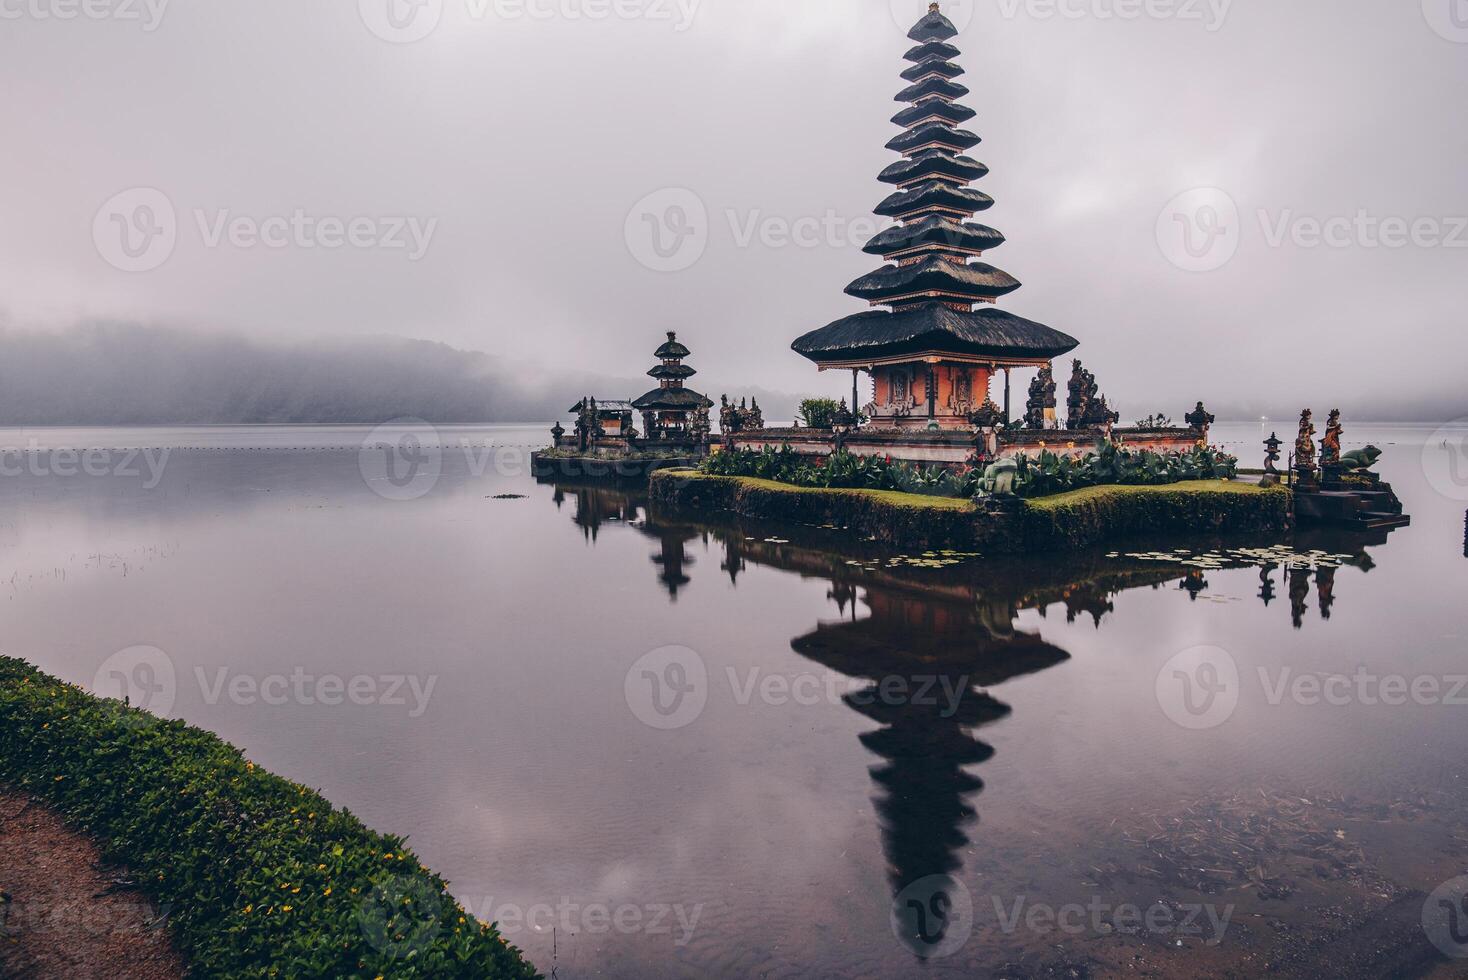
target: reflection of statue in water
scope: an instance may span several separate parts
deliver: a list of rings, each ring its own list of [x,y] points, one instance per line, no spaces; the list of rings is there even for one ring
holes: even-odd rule
[[[1333,567],[1322,567],[1317,571],[1316,580],[1320,614],[1323,620],[1329,620],[1334,602],[1334,589],[1337,569]]]
[[[1291,568],[1289,572],[1289,595],[1291,603],[1292,621],[1295,628],[1299,629],[1303,627],[1304,618],[1308,609],[1307,603],[1310,592],[1310,579],[1311,573],[1308,568]]]
[[[1267,565],[1260,568],[1261,586],[1259,596],[1266,608],[1277,598],[1275,584],[1273,577],[1274,567]]]

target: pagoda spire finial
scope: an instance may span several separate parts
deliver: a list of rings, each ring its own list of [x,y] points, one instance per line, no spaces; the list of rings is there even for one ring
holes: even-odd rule
[[[934,2],[930,3],[929,8],[930,13],[940,13],[940,4],[934,0]]]

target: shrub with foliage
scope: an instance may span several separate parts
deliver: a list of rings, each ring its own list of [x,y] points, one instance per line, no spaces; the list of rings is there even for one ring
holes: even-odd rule
[[[314,792],[261,770],[220,738],[177,721],[166,721],[59,681],[16,659],[0,658],[0,782],[38,797],[99,843],[107,859],[127,865],[147,894],[168,912],[168,927],[196,977],[531,978],[537,973],[495,930],[468,916],[448,893],[443,880],[423,867],[397,837],[379,835]]]
[[[1162,486],[1188,481],[1223,479],[1228,480],[1237,477],[1238,460],[1234,457],[1209,447],[1197,447],[1187,452],[1158,453],[1150,450],[1131,451],[1108,442],[1098,443],[1097,450],[1079,459],[1043,451],[1035,459],[1022,455],[1016,459],[1019,466],[1017,493],[1020,497],[1037,498],[1097,486]]]
[[[767,448],[760,450],[739,449],[721,451],[710,456],[702,465],[703,472],[711,475],[756,477],[802,487],[826,489],[861,489],[891,491],[955,497],[971,497],[978,491],[978,474],[969,466],[955,470],[937,466],[923,467],[879,456],[858,456],[842,450],[825,457],[804,456],[783,445],[779,450]]]
[[[800,424],[806,427],[818,429],[828,429],[832,428],[834,417],[841,404],[836,400],[827,398],[809,398],[800,402],[797,419]]]
[[[720,451],[703,462],[702,470],[711,475],[752,477],[812,488],[888,490],[968,498],[978,493],[981,472],[972,467],[921,466],[894,460],[889,456],[856,456],[843,450],[822,458],[802,455],[785,446],[778,449]],[[1017,495],[1027,498],[1043,497],[1093,486],[1112,485],[1164,485],[1193,480],[1232,479],[1237,475],[1237,459],[1209,448],[1163,454],[1145,450],[1135,452],[1104,442],[1093,452],[1079,459],[1042,451],[1038,457],[1018,456]]]

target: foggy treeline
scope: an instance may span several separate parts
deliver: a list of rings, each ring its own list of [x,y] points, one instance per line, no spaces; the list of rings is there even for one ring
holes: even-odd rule
[[[388,337],[282,344],[136,324],[92,323],[57,332],[0,331],[0,425],[86,425],[326,423],[377,422],[408,416],[439,422],[540,421],[563,416],[575,393],[588,386],[630,392],[633,382],[612,382],[566,374],[551,378],[546,372],[506,364],[487,354],[462,351],[442,344]]]

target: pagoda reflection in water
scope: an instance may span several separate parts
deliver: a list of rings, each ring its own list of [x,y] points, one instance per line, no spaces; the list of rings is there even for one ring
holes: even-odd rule
[[[1008,681],[1063,665],[1071,655],[1016,623],[1025,609],[1044,617],[1061,607],[1068,623],[1089,618],[1098,628],[1115,607],[1115,596],[1134,589],[1176,588],[1189,594],[1190,605],[1212,596],[1213,586],[1201,570],[1090,553],[1058,561],[979,560],[940,570],[871,561],[871,555],[851,555],[852,542],[818,530],[781,530],[799,541],[748,530],[737,523],[713,527],[665,519],[649,512],[644,495],[606,488],[556,487],[558,504],[569,494],[576,499],[575,523],[591,542],[604,524],[620,524],[660,542],[657,579],[673,600],[691,582],[689,544],[702,537],[705,550],[720,549],[719,571],[735,586],[752,565],[824,580],[841,617],[791,639],[791,648],[801,656],[863,684],[842,701],[878,726],[858,737],[865,749],[879,760],[870,770],[889,878],[894,896],[915,882],[958,872],[978,814],[974,801],[985,785],[972,770],[992,758],[995,750],[976,733],[1008,717],[1012,709],[990,692]],[[1284,571],[1294,625],[1303,627],[1313,593],[1322,620],[1330,619],[1340,565],[1368,572],[1375,566],[1366,547],[1386,542],[1387,533],[1339,535],[1296,535],[1293,557],[1262,561],[1258,598],[1266,608],[1276,599],[1275,574]]]

